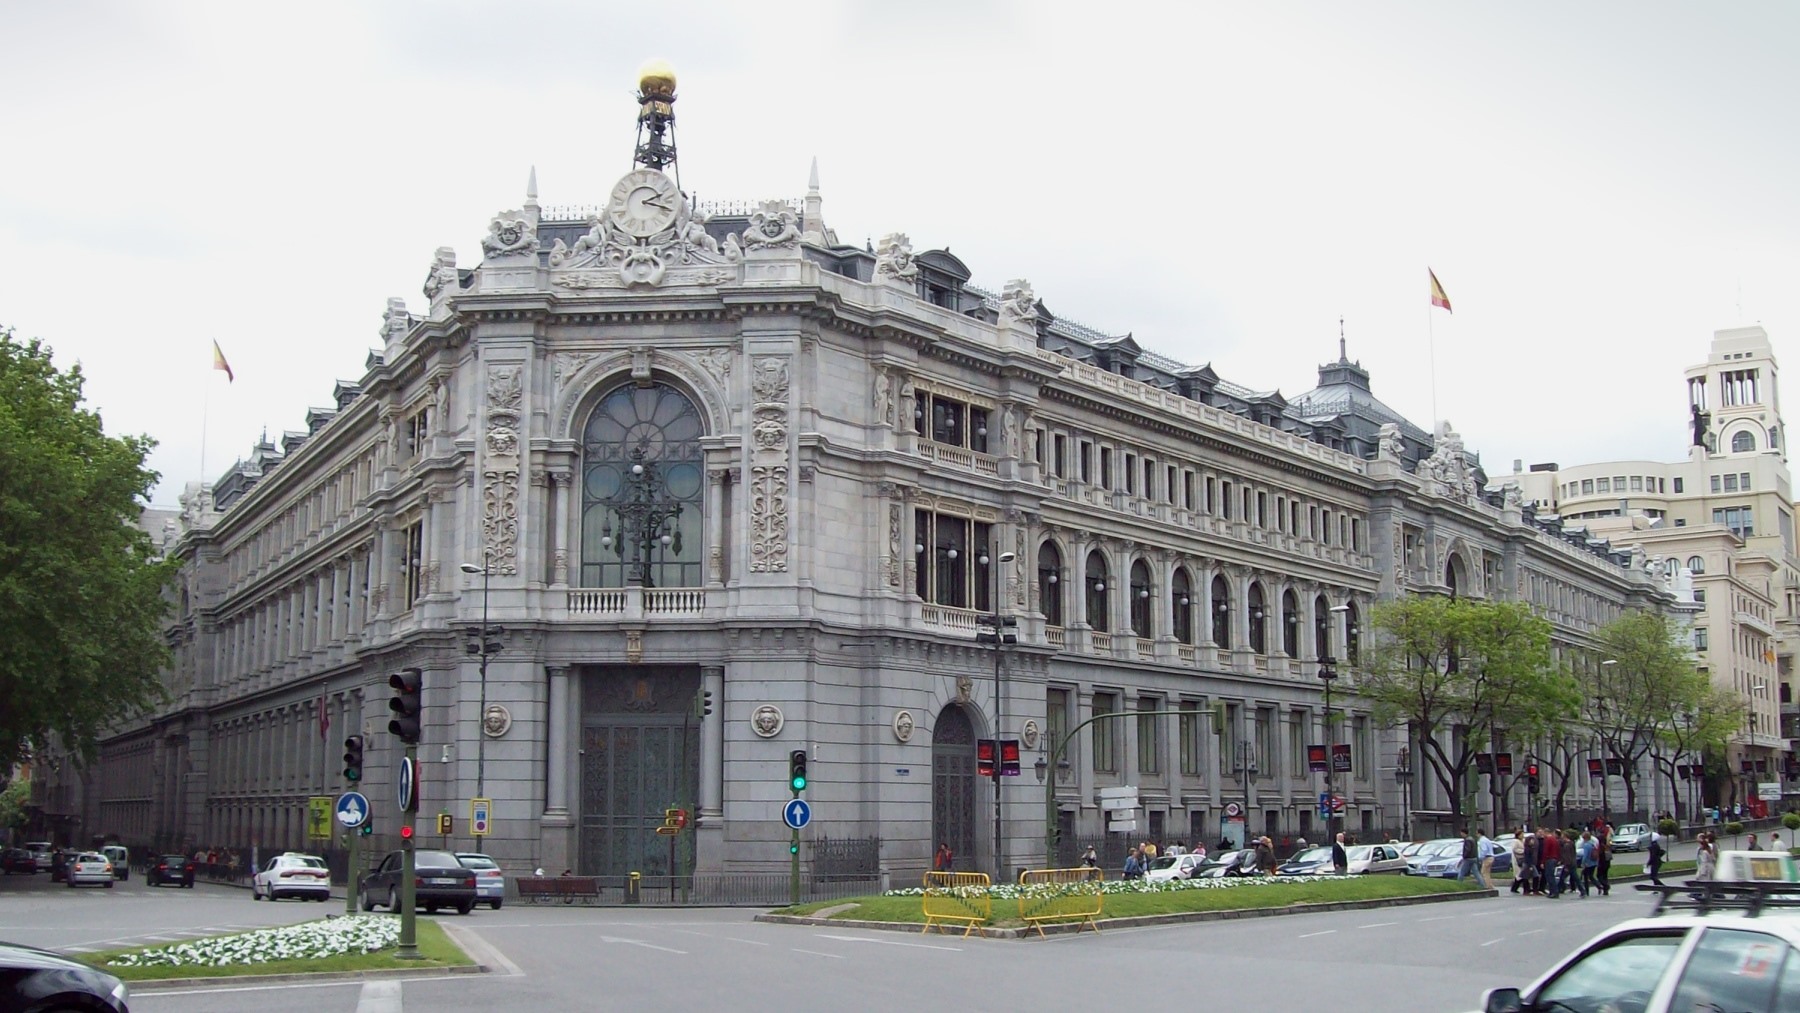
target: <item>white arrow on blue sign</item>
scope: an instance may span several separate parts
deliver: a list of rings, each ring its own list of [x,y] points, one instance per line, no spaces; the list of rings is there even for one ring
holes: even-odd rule
[[[810,821],[810,805],[801,799],[795,797],[784,807],[783,814],[784,821],[791,829],[798,830],[807,826]]]
[[[346,828],[356,828],[366,821],[369,814],[369,806],[366,797],[359,792],[352,791],[342,794],[336,802],[336,818]]]

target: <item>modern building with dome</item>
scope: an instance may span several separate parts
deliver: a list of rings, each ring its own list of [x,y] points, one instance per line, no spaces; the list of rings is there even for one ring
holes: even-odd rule
[[[534,178],[522,207],[495,215],[477,260],[437,250],[420,301],[389,300],[377,350],[299,430],[262,444],[215,483],[191,485],[165,546],[182,563],[166,709],[111,738],[66,808],[91,830],[142,845],[336,849],[308,839],[308,799],[341,793],[344,736],[364,734],[377,850],[396,840],[388,676],[410,668],[423,672],[422,794],[427,840],[440,808],[455,817],[454,846],[493,853],[508,868],[628,873],[786,871],[791,754],[806,752],[812,822],[801,834],[804,871],[914,876],[946,842],[963,868],[1042,866],[1050,823],[1065,850],[1114,831],[1113,840],[1317,835],[1322,781],[1306,748],[1330,738],[1349,751],[1334,786],[1348,830],[1392,834],[1447,807],[1402,729],[1379,727],[1354,692],[1374,604],[1414,592],[1529,599],[1556,625],[1558,650],[1579,658],[1594,628],[1629,607],[1670,608],[1675,583],[1644,556],[1569,537],[1506,493],[1489,494],[1479,461],[1447,424],[1419,428],[1376,400],[1368,371],[1340,350],[1314,389],[1289,400],[1056,316],[1025,280],[978,288],[970,265],[892,233],[871,248],[839,242],[824,218],[817,171],[801,199],[697,205],[676,185],[672,74],[642,81],[635,167],[583,208],[540,205]],[[1017,740],[1019,775],[979,777],[979,739]],[[469,837],[469,800],[492,798],[490,834]],[[1136,788],[1131,817],[1100,807],[1103,788]],[[671,807],[693,813],[678,835],[656,834]],[[1581,784],[1570,801],[1597,805],[1597,788]]]

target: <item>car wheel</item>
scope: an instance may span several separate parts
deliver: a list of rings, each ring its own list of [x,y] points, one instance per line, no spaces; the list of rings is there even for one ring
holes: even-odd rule
[[[359,905],[362,911],[367,912],[372,912],[375,906],[372,899],[368,894],[366,890],[359,890]]]
[[[497,899],[490,902],[490,906],[492,910],[500,910],[504,901]]]
[[[468,901],[457,904],[458,914],[466,916],[471,913],[475,905],[475,901]]]
[[[115,882],[111,880],[107,880],[105,884],[105,888],[111,889],[115,887]]]
[[[386,906],[391,913],[399,913],[401,908],[395,888],[390,888],[388,895]]]
[[[424,911],[428,914],[436,914],[439,909],[438,905],[434,903],[429,903],[424,906]]]
[[[263,899],[257,885],[253,880],[252,887],[252,897],[253,901],[260,901]]]

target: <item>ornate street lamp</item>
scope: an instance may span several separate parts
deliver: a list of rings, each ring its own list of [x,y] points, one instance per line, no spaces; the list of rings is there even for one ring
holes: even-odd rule
[[[617,496],[601,501],[611,514],[604,523],[600,543],[604,548],[614,548],[613,516],[618,519],[617,550],[622,560],[627,544],[632,548],[628,579],[631,584],[652,588],[651,562],[654,551],[659,547],[676,557],[682,553],[681,533],[677,522],[683,509],[680,502],[666,498],[655,462],[648,461],[645,445],[641,444],[630,451],[631,462],[623,487]]]

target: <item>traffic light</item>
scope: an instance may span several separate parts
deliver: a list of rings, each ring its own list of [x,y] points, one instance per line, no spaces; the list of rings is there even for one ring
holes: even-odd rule
[[[1539,766],[1535,763],[1530,763],[1526,768],[1528,793],[1535,794],[1539,792],[1540,788]]]
[[[807,786],[807,753],[803,750],[796,750],[790,753],[790,788],[795,794],[803,791]]]
[[[359,827],[360,834],[365,837],[372,836],[374,832],[372,818],[368,818]]]
[[[979,777],[994,777],[996,760],[995,751],[996,739],[979,739],[977,753],[978,767],[977,772]]]
[[[702,718],[712,715],[713,709],[713,693],[709,690],[702,690],[695,696],[695,715]]]
[[[416,668],[410,668],[390,675],[389,684],[395,691],[388,708],[395,715],[389,722],[389,730],[404,743],[415,745],[420,741],[421,725],[421,705],[422,671]]]
[[[450,836],[453,832],[453,815],[446,812],[437,814],[438,826],[437,832],[441,836]]]
[[[401,839],[401,844],[402,848],[411,849],[414,844],[414,828],[409,824],[403,824],[400,828],[399,834]]]
[[[345,780],[349,782],[357,782],[361,780],[362,770],[364,762],[364,738],[359,734],[347,737],[344,744],[345,751],[343,756]]]
[[[481,630],[471,631],[470,640],[465,644],[467,654],[488,656],[500,653],[505,648],[501,636],[504,632],[503,627],[489,626]]]
[[[1001,772],[1002,776],[1017,776],[1021,774],[1020,755],[1020,741],[1014,739],[1000,740],[1000,750]]]

